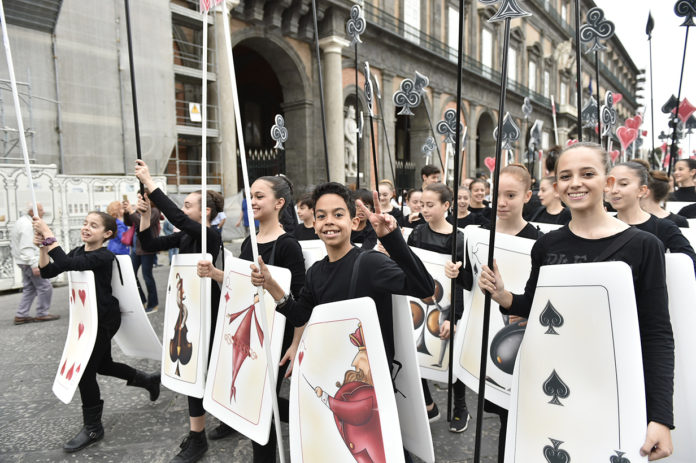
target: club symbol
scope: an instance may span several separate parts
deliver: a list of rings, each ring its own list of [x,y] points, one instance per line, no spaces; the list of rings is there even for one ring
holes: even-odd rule
[[[529,98],[525,96],[523,104],[521,108],[524,115],[525,120],[528,120],[532,113],[533,109]]]
[[[374,116],[373,107],[373,96],[371,75],[370,71],[369,62],[365,61],[363,69],[363,72],[365,79],[364,89],[365,97],[366,98],[370,116]]]
[[[543,384],[542,388],[544,393],[552,399],[547,403],[562,406],[563,405],[558,398],[565,399],[570,395],[570,389],[562,380],[554,368],[552,373]]]
[[[421,149],[423,155],[427,158],[431,157],[433,152],[436,148],[436,146],[435,141],[433,137],[427,137]]]
[[[275,117],[275,124],[271,128],[271,137],[276,143],[274,147],[276,149],[284,149],[283,143],[288,139],[288,133],[283,116],[278,113]]]
[[[535,121],[530,131],[529,149],[535,150],[541,146],[541,142],[543,126],[543,120],[536,120]]]
[[[571,458],[567,451],[559,448],[563,441],[556,440],[552,438],[549,438],[553,446],[548,445],[543,448],[543,454],[548,463],[570,463]]]
[[[402,108],[398,115],[404,115],[411,116],[415,114],[410,109],[417,107],[420,103],[421,99],[421,95],[420,91],[416,89],[413,79],[406,78],[401,82],[399,90],[394,93],[393,100],[395,106]]]
[[[615,451],[616,455],[612,455],[609,460],[610,463],[631,463],[629,459],[628,458],[624,456],[625,452]]]
[[[583,128],[596,128],[598,120],[597,117],[597,101],[591,96],[589,100],[586,104],[581,113],[581,116],[583,124]]]
[[[601,115],[603,130],[602,136],[610,134],[612,130],[616,125],[617,121],[617,115],[614,106],[613,94],[610,90],[605,93],[605,105],[603,105],[601,111]]]
[[[444,114],[444,119],[438,122],[436,129],[438,133],[445,136],[444,141],[446,143],[455,144],[456,129],[457,130],[456,110],[452,109],[448,109]],[[459,121],[460,133],[463,132],[463,124]]]
[[[350,8],[350,17],[346,24],[346,32],[351,41],[350,45],[352,46],[358,43],[362,43],[360,35],[364,33],[366,29],[366,23],[362,9],[359,5],[355,4]]]
[[[612,37],[616,31],[613,22],[606,20],[602,9],[595,7],[588,11],[587,16],[587,23],[580,28],[580,40],[584,43],[592,43],[591,47],[585,52],[600,51],[604,50],[608,47],[600,43],[600,39],[606,40]]]
[[[662,130],[658,136],[659,141],[660,140],[663,141],[667,140],[671,138],[671,135],[665,133],[664,129],[663,132]]]
[[[520,136],[520,130],[512,117],[509,112],[505,116],[503,121],[502,132],[502,149],[507,150],[512,150],[512,143],[518,141]],[[498,128],[494,129],[493,137],[497,140],[498,134]]]
[[[527,16],[531,16],[531,14],[520,7],[517,0],[502,0],[501,5],[496,14],[489,19],[489,22],[495,22],[507,19]],[[481,4],[492,5],[499,2],[501,0],[479,0]]]
[[[674,9],[675,13],[678,17],[685,17],[684,22],[680,25],[688,27],[691,26],[696,26],[696,24],[694,21],[694,17],[696,14],[696,0],[679,0],[675,5]]]
[[[539,321],[542,326],[547,327],[545,334],[558,335],[558,333],[553,329],[563,326],[564,322],[564,318],[555,308],[549,300],[544,309],[540,315]]]

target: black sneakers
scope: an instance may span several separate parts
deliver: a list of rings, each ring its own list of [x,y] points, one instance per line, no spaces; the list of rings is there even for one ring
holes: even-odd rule
[[[450,423],[449,430],[450,432],[459,433],[464,432],[468,428],[468,424],[470,419],[470,415],[466,408],[460,409],[455,408],[453,412],[453,418]]]
[[[180,445],[181,450],[169,463],[193,463],[201,459],[208,449],[208,446],[205,431],[197,432],[191,431],[188,436],[186,436]]]
[[[427,411],[429,422],[432,423],[438,421],[440,417],[440,413],[438,407],[436,403],[434,403],[432,409]]]
[[[207,435],[210,440],[216,440],[225,438],[232,435],[237,432],[232,428],[223,422],[220,422],[219,426],[215,428]]]

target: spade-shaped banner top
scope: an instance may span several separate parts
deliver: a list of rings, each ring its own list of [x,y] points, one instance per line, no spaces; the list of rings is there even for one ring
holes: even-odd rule
[[[505,116],[503,121],[502,132],[502,149],[507,150],[512,150],[512,143],[518,141],[520,136],[520,130],[509,112]],[[493,134],[494,137],[497,141],[498,133],[498,128],[495,128]]]

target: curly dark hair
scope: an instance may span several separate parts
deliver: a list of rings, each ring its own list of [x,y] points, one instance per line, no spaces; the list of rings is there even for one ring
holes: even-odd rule
[[[321,197],[328,194],[334,194],[340,196],[345,201],[350,217],[353,218],[356,216],[356,208],[354,200],[349,189],[345,185],[335,182],[329,182],[318,185],[313,191],[311,199],[315,207]]]

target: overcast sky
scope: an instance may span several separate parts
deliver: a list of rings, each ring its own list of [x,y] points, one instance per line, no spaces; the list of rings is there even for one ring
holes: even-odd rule
[[[656,137],[655,141],[656,147],[662,144],[657,137],[661,130],[668,131],[667,116],[661,112],[661,107],[672,94],[676,95],[679,88],[679,79],[687,27],[679,27],[684,20],[676,16],[674,10],[675,0],[595,0],[597,5],[604,10],[606,18],[614,22],[616,29],[616,33],[638,67],[646,70],[646,79],[643,103],[646,107],[643,129],[650,131],[650,93],[649,46],[645,29],[649,10],[656,24],[652,34],[655,126]],[[681,98],[687,98],[696,106],[696,28],[692,27],[689,34]],[[692,135],[691,150],[696,149],[696,136]],[[651,141],[649,133],[643,145],[649,148]],[[683,147],[688,149],[688,140],[684,141]]]

